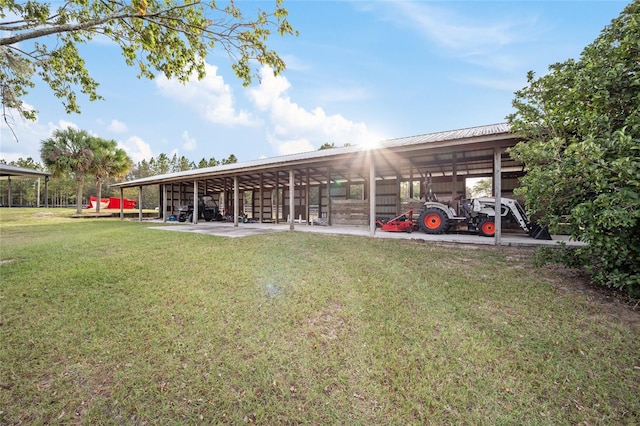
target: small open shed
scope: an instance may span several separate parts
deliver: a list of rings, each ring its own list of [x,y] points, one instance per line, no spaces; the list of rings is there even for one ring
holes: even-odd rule
[[[368,225],[372,236],[375,231],[376,219],[393,217],[409,208],[420,209],[420,185],[428,178],[440,201],[453,203],[458,197],[465,195],[465,179],[472,177],[492,177],[494,197],[510,196],[524,172],[523,165],[512,160],[505,150],[518,142],[505,123],[385,140],[371,147],[349,146],[160,175],[117,183],[112,186],[122,189],[138,187],[141,198],[142,186],[159,185],[158,203],[160,217],[164,220],[177,212],[180,206],[190,204],[194,209],[194,224],[198,221],[198,197],[209,195],[238,223],[240,216],[244,215],[257,222],[287,221],[293,230],[296,223],[309,223],[313,220],[323,220],[328,225]],[[500,229],[498,223],[495,240],[499,243]]]
[[[0,179],[8,181],[8,199],[7,206],[12,208],[12,179],[23,178],[37,178],[38,186],[37,195],[38,193],[37,205],[39,208],[40,204],[40,178],[44,178],[45,184],[45,198],[44,203],[45,207],[48,207],[48,184],[51,174],[47,172],[43,172],[38,170],[4,164],[0,164]]]

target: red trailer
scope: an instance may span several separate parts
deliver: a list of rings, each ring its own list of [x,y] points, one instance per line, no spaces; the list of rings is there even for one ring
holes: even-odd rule
[[[100,209],[120,209],[120,198],[116,197],[112,197],[108,198],[101,198],[101,202]],[[138,201],[129,199],[123,199],[123,205],[124,209],[134,209]],[[89,208],[95,210],[97,202],[97,197],[90,197],[90,201]]]

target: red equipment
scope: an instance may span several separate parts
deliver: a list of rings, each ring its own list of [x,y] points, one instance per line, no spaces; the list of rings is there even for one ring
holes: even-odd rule
[[[406,232],[411,233],[416,225],[413,219],[413,208],[400,215],[385,222],[380,221],[376,221],[376,224],[382,228],[380,229],[384,231],[399,232]]]

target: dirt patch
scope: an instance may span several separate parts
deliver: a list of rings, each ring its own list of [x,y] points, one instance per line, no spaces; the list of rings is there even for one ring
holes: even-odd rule
[[[342,308],[339,304],[335,303],[325,309],[309,319],[309,324],[312,330],[312,334],[317,336],[326,341],[336,339],[341,333],[345,325],[344,321],[339,314]]]
[[[542,267],[541,274],[547,282],[552,283],[556,289],[562,292],[582,295],[587,297],[589,301],[600,306],[605,312],[618,318],[626,324],[640,329],[640,300],[629,298],[626,292],[591,283],[588,275],[583,271],[565,267],[559,264],[550,264]],[[529,264],[537,248],[524,248],[492,247],[488,249],[504,250],[507,259],[521,265]]]
[[[600,309],[631,327],[637,328],[640,332],[640,299],[630,299],[626,292],[591,283],[587,274],[583,271],[565,267],[559,264],[548,264],[540,269],[540,278],[550,283],[560,292],[585,296],[591,303],[599,305]],[[460,247],[481,249],[487,251],[499,251],[504,253],[506,259],[517,269],[532,268],[532,260],[537,248],[533,247],[524,247],[461,245]]]
[[[630,299],[626,293],[617,289],[609,288],[591,283],[586,273],[558,265],[549,265],[545,267],[549,273],[555,286],[559,291],[583,295],[587,297],[590,301],[599,305],[607,312],[619,318],[625,323],[631,325],[640,329],[640,300]]]

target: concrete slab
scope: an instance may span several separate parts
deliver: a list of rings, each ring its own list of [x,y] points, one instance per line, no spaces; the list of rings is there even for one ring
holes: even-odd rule
[[[263,224],[246,224],[236,227],[231,223],[223,222],[206,222],[193,225],[190,223],[183,223],[159,226],[151,227],[151,229],[157,229],[180,232],[187,232],[205,234],[231,238],[236,238],[254,235],[277,232],[281,232],[289,230],[288,226],[278,228],[274,227],[260,226]]]
[[[235,238],[268,233],[290,231],[290,225],[285,223],[281,224],[262,223],[240,223],[235,227],[233,223],[225,222],[201,222],[194,225],[190,223],[168,223],[150,228],[155,229],[183,232],[190,232],[231,238]],[[420,231],[415,231],[411,233],[401,232],[389,232],[376,229],[372,238],[420,240],[428,242],[441,242],[480,245],[494,245],[494,238],[484,237],[478,235],[462,233],[435,235],[426,234]],[[570,240],[566,235],[553,235],[551,240],[538,240],[528,237],[525,233],[516,231],[510,232],[503,232],[501,239],[501,246],[554,246],[562,242],[570,246],[582,245],[582,243]],[[308,232],[333,235],[348,235],[366,237],[371,238],[369,227],[355,226],[324,226],[310,225],[295,223],[294,232]],[[153,221],[160,224],[162,221]]]

